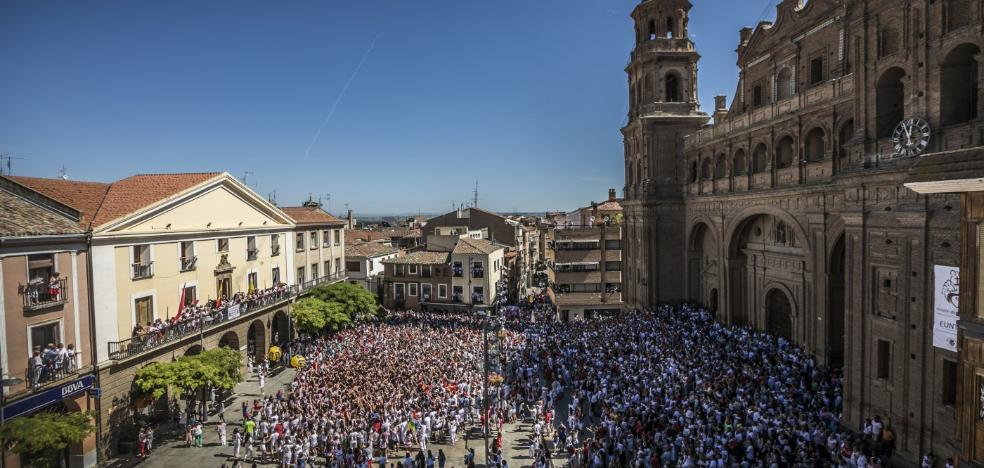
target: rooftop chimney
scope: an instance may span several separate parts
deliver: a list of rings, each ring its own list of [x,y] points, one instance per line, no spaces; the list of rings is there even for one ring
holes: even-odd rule
[[[612,188],[611,187],[608,191],[608,200],[611,201],[615,201],[617,197],[616,194],[616,189]]]
[[[351,209],[350,209],[348,210],[347,211],[347,221],[349,229],[355,229],[355,227],[353,221],[353,213]]]

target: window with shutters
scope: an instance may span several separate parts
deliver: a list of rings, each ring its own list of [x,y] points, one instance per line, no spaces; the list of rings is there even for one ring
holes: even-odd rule
[[[154,320],[153,309],[153,296],[146,296],[134,300],[134,307],[135,319],[138,324],[149,324]]]

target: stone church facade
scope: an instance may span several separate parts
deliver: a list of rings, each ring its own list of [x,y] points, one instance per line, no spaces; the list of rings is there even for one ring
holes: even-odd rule
[[[712,307],[721,320],[781,334],[817,355],[822,364],[845,367],[844,423],[855,430],[865,419],[878,414],[896,430],[898,452],[912,460],[927,452],[956,458],[962,453],[956,419],[958,353],[933,345],[934,265],[959,266],[960,196],[916,193],[901,185],[918,157],[900,157],[892,137],[901,122],[918,116],[932,129],[924,155],[984,146],[984,0],[784,0],[778,5],[776,20],[740,30],[737,52],[738,85],[729,107],[725,96],[718,96],[712,117],[700,111],[697,96],[698,53],[688,34],[689,0],[644,0],[633,12],[636,43],[628,65],[629,119],[623,131],[625,150],[624,300],[629,307],[690,300]]]

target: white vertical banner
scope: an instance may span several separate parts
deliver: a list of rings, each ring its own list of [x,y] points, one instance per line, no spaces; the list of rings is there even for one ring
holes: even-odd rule
[[[934,311],[933,346],[957,352],[957,329],[959,294],[959,267],[935,265],[934,270],[935,287],[934,292]]]

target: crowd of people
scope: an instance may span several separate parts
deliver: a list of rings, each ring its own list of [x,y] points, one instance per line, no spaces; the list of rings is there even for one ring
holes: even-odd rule
[[[567,420],[558,427],[555,442],[567,452],[571,466],[678,466],[682,467],[781,466],[829,466],[880,467],[880,456],[891,456],[894,442],[883,437],[890,428],[882,426],[868,436],[856,436],[841,430],[840,409],[843,401],[840,372],[818,367],[813,358],[785,340],[746,328],[723,325],[699,307],[665,306],[656,310],[631,312],[615,318],[569,324],[545,323],[536,325],[522,358],[541,366],[552,406],[560,406],[560,396],[565,394]]]
[[[427,468],[476,464],[475,448],[466,448],[464,459],[449,460],[443,449],[457,445],[468,428],[474,436],[486,432],[492,441],[490,466],[507,467],[503,451],[503,425],[520,421],[525,422],[528,463],[535,468],[548,468],[563,459],[570,467],[735,467],[832,466],[879,468],[893,454],[896,435],[888,422],[873,416],[856,432],[845,431],[841,423],[842,377],[839,370],[819,367],[813,357],[785,340],[749,328],[724,325],[703,309],[689,306],[666,306],[587,321],[559,323],[547,308],[534,304],[531,308],[504,310],[505,325],[493,333],[500,367],[489,385],[490,407],[482,405],[483,329],[490,321],[468,314],[397,312],[383,320],[364,323],[325,337],[302,337],[285,348],[285,355],[303,355],[307,360],[288,387],[263,393],[264,366],[256,366],[262,395],[241,407],[243,424],[227,430],[224,420],[215,428],[223,446],[228,442],[237,461],[277,463],[285,467],[320,465],[350,467],[387,466],[394,457],[403,468]],[[200,446],[204,428],[200,423],[188,431],[188,445]],[[927,457],[924,467],[936,464]]]
[[[182,336],[198,331],[201,327],[224,321],[246,312],[251,307],[267,304],[274,301],[282,299],[288,294],[287,286],[283,284],[278,284],[273,287],[249,292],[239,292],[231,296],[218,299],[210,299],[203,303],[197,300],[191,301],[174,316],[167,319],[158,318],[154,321],[143,324],[135,324],[132,333],[133,345],[143,349],[156,346]]]
[[[243,427],[234,429],[231,438],[234,457],[247,460],[278,461],[285,466],[306,466],[320,456],[331,466],[366,466],[371,462],[384,464],[387,457],[415,453],[422,466],[443,465],[443,449],[433,451],[430,444],[439,439],[454,446],[459,441],[465,426],[501,428],[508,415],[504,402],[486,413],[482,412],[483,347],[481,318],[464,314],[396,312],[382,321],[363,323],[327,337],[303,337],[288,347],[286,355],[304,355],[307,365],[298,371],[288,392],[281,390],[255,400],[242,408]],[[496,338],[504,361],[510,360],[523,342],[523,334],[504,330]],[[509,386],[500,380],[488,390],[508,401]]]

